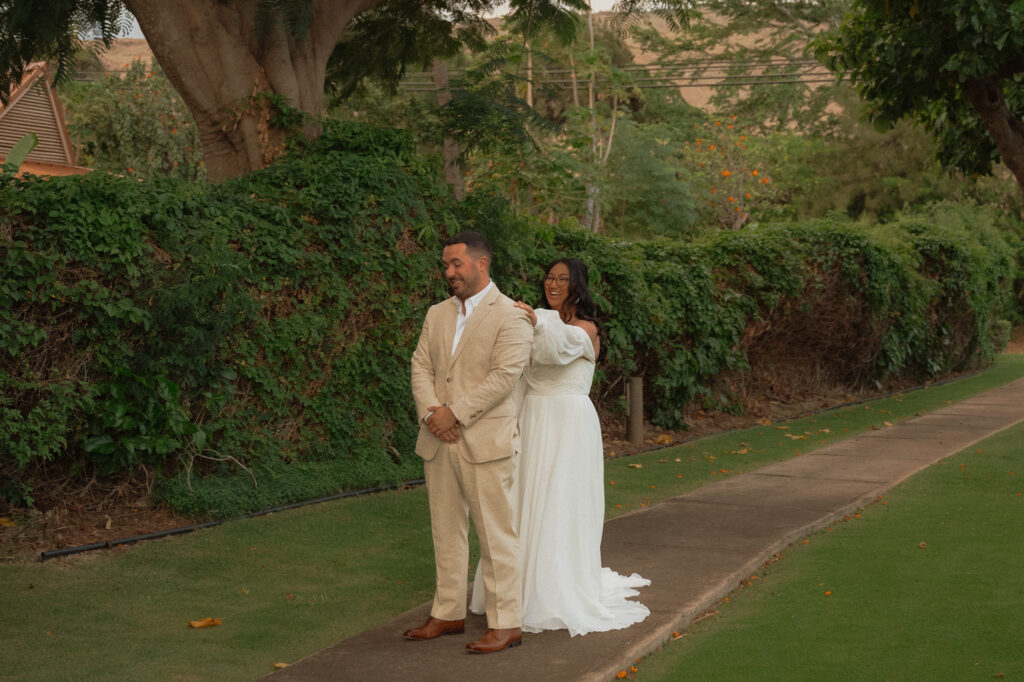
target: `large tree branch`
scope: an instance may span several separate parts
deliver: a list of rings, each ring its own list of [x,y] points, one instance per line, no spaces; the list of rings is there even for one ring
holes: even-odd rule
[[[1024,122],[1010,111],[1006,105],[1001,81],[994,79],[967,80],[962,87],[965,98],[974,107],[999,151],[1004,162],[1016,178],[1023,192],[1024,190]]]

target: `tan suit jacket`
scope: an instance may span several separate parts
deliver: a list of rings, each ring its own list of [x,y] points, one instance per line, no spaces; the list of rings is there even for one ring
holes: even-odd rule
[[[428,461],[434,458],[442,444],[423,422],[430,406],[447,405],[461,425],[465,457],[476,464],[519,454],[520,444],[513,390],[528,361],[532,345],[533,331],[523,311],[514,307],[512,300],[493,287],[474,310],[467,321],[454,354],[452,348],[460,302],[454,297],[433,306],[428,311],[421,336],[412,357],[412,390],[420,426],[415,452]]]

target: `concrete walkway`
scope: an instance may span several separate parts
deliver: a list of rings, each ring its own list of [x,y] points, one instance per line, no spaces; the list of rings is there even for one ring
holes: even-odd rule
[[[623,573],[637,572],[653,581],[638,598],[653,611],[645,622],[623,630],[571,638],[564,630],[524,635],[524,646],[491,655],[474,655],[464,651],[465,644],[485,633],[484,617],[469,615],[465,634],[423,642],[403,641],[401,632],[421,624],[429,614],[429,603],[269,675],[272,682],[322,680],[484,680],[491,682],[530,680],[609,680],[637,659],[655,650],[721,600],[783,548],[866,505],[917,472],[1024,419],[1024,383],[1022,379],[964,401],[878,431],[873,431],[767,467],[712,484],[611,520],[604,526],[603,564]]]

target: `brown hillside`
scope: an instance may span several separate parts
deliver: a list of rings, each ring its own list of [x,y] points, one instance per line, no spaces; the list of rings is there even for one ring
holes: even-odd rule
[[[99,58],[105,70],[112,72],[124,70],[132,61],[140,60],[148,64],[153,61],[153,53],[144,39],[124,39],[114,40],[110,48],[101,52]]]

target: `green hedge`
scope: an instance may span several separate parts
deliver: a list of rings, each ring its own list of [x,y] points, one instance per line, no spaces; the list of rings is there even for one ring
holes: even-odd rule
[[[505,293],[538,304],[541,267],[560,254],[578,255],[588,262],[603,317],[607,351],[594,394],[606,409],[617,409],[625,377],[639,372],[647,378],[647,413],[656,424],[678,428],[693,401],[741,410],[745,391],[771,391],[772,377],[813,373],[837,384],[853,386],[899,377],[928,378],[989,361],[999,348],[1014,301],[1017,253],[1006,244],[998,216],[981,208],[943,205],[872,228],[837,220],[758,227],[690,243],[664,241],[623,243],[576,229],[530,224],[497,203],[473,199],[457,205],[403,133],[345,124],[259,173],[214,187],[182,181],[145,182],[103,174],[45,180],[4,177],[0,193],[0,450],[1,494],[13,503],[28,503],[35,480],[55,472],[112,474],[142,466],[158,471],[157,493],[181,511],[221,516],[335,492],[417,478],[422,470],[414,454],[415,422],[409,390],[408,363],[427,306],[447,295],[439,264],[439,238],[458,229],[480,229],[496,246],[494,277]]]

